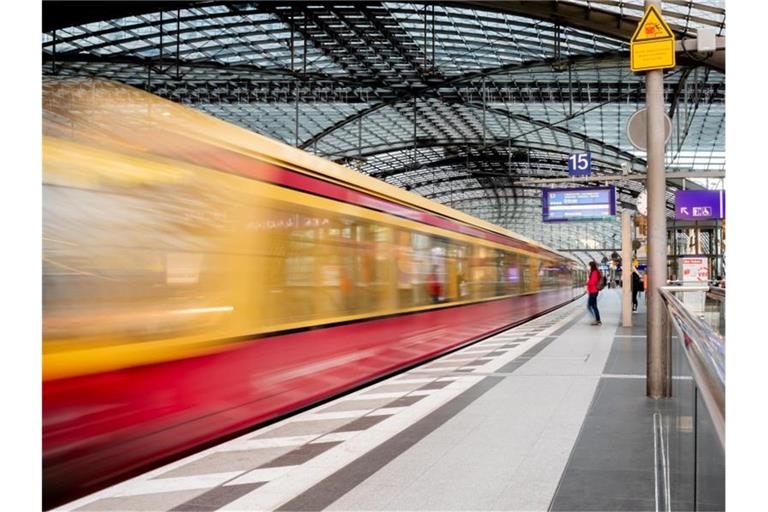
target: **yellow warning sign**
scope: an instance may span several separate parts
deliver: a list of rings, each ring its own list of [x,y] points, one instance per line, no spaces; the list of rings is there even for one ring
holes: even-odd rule
[[[630,63],[633,72],[675,67],[675,39],[672,31],[655,6],[650,5],[646,10],[644,15],[637,27],[630,42],[631,58]]]
[[[669,26],[663,19],[654,5],[649,5],[631,40],[632,43],[644,41],[672,38],[675,38]]]

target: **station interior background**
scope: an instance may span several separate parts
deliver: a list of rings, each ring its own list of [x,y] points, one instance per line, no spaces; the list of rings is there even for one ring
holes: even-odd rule
[[[768,19],[768,7],[758,3],[727,3],[730,38],[727,51],[728,69],[725,93],[728,116],[726,122],[726,155],[728,206],[728,288],[732,303],[727,314],[732,342],[728,360],[729,410],[727,490],[729,507],[740,511],[763,501],[761,462],[767,456],[762,407],[763,395],[768,387],[762,376],[768,355],[764,342],[765,276],[766,238],[762,213],[768,182],[764,171],[765,121],[768,109],[760,98],[765,74],[758,56],[762,55],[764,42],[760,36]],[[8,278],[3,289],[3,316],[8,322],[3,380],[6,403],[6,438],[12,454],[3,471],[8,482],[15,482],[7,499],[17,504],[33,504],[40,496],[40,323],[41,285],[39,256],[41,252],[40,92],[42,88],[40,43],[41,4],[6,5],[6,28],[1,39],[8,49],[2,85],[7,113],[3,125],[3,137],[6,160],[5,175],[10,178],[3,189],[3,223],[5,239],[2,264]],[[526,226],[515,226],[511,219],[490,219],[498,222],[510,220],[510,228],[523,232]],[[358,166],[351,149],[348,162]],[[484,213],[479,205],[476,214]]]

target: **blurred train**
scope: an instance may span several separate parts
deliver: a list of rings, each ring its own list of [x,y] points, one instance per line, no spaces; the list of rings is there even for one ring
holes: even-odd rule
[[[286,414],[476,340],[572,300],[583,292],[584,272],[575,262],[533,241],[320,158],[128,86],[97,80],[56,80],[43,83],[43,494],[47,506],[75,497],[179,453]]]

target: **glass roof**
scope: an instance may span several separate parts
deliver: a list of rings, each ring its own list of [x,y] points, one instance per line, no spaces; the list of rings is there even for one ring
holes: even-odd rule
[[[186,2],[171,10],[159,11],[148,1],[140,13],[53,29],[42,34],[44,76],[97,76],[133,85],[268,136],[315,153],[541,241],[557,249],[613,248],[619,228],[617,222],[592,223],[587,237],[582,226],[542,224],[540,188],[520,181],[535,178],[564,178],[568,154],[590,150],[595,175],[621,175],[623,164],[644,173],[646,155],[632,146],[625,135],[628,118],[645,104],[644,77],[628,70],[629,39],[643,11],[643,0],[565,1],[555,2],[484,2],[446,3],[370,2],[360,3]],[[725,85],[724,60],[690,53],[678,55],[678,67],[665,73],[665,106],[673,124],[666,157],[668,170],[722,173],[725,168]],[[725,37],[725,2],[663,1],[664,16],[678,38],[695,38],[697,30],[708,28]],[[617,180],[619,209],[631,208],[644,183]],[[675,184],[669,182],[669,207]],[[696,179],[686,186],[710,182]]]

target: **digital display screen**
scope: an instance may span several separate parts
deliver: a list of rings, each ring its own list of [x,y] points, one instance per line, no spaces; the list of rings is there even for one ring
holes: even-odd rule
[[[610,220],[614,218],[616,213],[615,187],[563,189],[543,189],[543,222],[551,222],[584,221]]]

